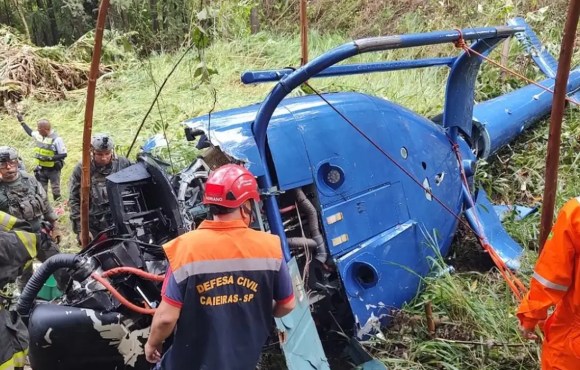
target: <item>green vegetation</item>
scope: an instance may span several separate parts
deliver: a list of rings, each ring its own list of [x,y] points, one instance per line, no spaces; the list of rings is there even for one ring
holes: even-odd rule
[[[517,332],[517,321],[514,316],[517,303],[495,270],[475,272],[464,269],[454,274],[444,273],[424,279],[425,291],[396,317],[394,326],[368,345],[392,369],[532,369],[538,368],[539,345],[522,341]],[[247,17],[254,2],[241,2],[238,8],[233,2],[224,1],[213,5],[211,29],[216,39],[201,54],[195,50],[189,53],[169,81],[138,139],[137,144],[155,133],[165,131],[175,151],[186,159],[190,146],[184,142],[180,121],[211,111],[216,97],[215,111],[260,102],[272,85],[243,86],[238,79],[243,70],[297,66],[300,60],[296,18],[296,1],[280,2],[279,6],[264,0],[261,10],[264,31],[250,35]],[[338,6],[331,0],[311,1],[309,11],[312,27],[309,40],[311,58],[354,37],[497,24],[516,14],[525,15],[549,49],[557,54],[567,1],[488,1],[348,0]],[[115,70],[98,81],[93,132],[110,132],[116,140],[119,154],[124,154],[163,80],[179,58],[179,54],[154,53],[146,59],[138,59],[131,50],[124,52],[130,54],[114,60]],[[544,165],[548,130],[546,120],[478,168],[478,181],[497,202],[533,205],[541,201],[544,183]],[[441,112],[447,71],[440,69],[427,69],[309,81],[319,91],[361,91],[398,102],[429,117]],[[63,101],[24,100],[18,107],[30,125],[42,117],[48,118],[65,140],[70,154],[63,172],[65,184],[80,156],[85,100],[85,90],[67,91]],[[580,150],[580,111],[570,108],[565,118],[557,206],[561,206],[565,200],[580,193],[579,170]],[[522,222],[506,221],[507,229],[522,245],[530,247],[519,275],[526,281],[536,257],[539,217],[533,217]],[[480,74],[477,99],[486,99],[523,85],[518,79],[502,75],[495,67],[486,65]],[[18,147],[28,167],[32,167],[32,141],[21,129],[14,116],[0,111],[2,143]],[[434,47],[361,56],[352,61],[384,60],[459,53],[451,44]],[[521,48],[513,41],[510,45],[509,65],[533,78],[541,77],[536,68],[523,54]],[[464,254],[485,259],[472,239],[460,232],[451,261],[458,268]],[[435,339],[428,333],[424,311],[426,302],[433,304],[433,315],[438,324]],[[218,72],[203,84],[198,74],[208,66]],[[76,243],[71,235],[64,239],[64,248],[74,248]],[[68,228],[66,213],[62,218],[64,228]],[[491,55],[499,61],[501,49]],[[436,260],[435,264],[443,268],[444,260]],[[576,65],[580,55],[575,53]]]

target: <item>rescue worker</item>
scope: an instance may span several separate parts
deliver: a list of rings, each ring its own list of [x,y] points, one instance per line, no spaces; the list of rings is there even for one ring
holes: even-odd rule
[[[48,195],[48,185],[50,181],[54,201],[60,200],[61,196],[60,182],[61,172],[64,165],[64,160],[67,156],[67,151],[63,140],[51,127],[50,122],[46,119],[42,119],[37,122],[37,130],[33,131],[25,122],[22,115],[18,113],[17,117],[24,131],[36,141],[35,153],[36,167],[34,171],[35,176],[42,186]]]
[[[49,222],[51,228],[55,227],[57,218],[47,198],[43,188],[34,177],[25,172],[18,169],[18,152],[13,148],[5,146],[0,146],[0,173],[1,177],[0,186],[0,211],[27,222],[30,224],[31,231],[36,233],[40,232],[43,226],[43,221]],[[19,286],[21,290],[32,275],[32,263],[24,271],[19,281]],[[39,260],[43,261],[55,254],[59,253],[59,249],[55,247],[45,254],[39,254]]]
[[[149,337],[145,347],[146,358],[149,362],[159,363],[157,369],[169,370],[194,369],[254,369],[258,362],[261,352],[271,330],[273,316],[280,317],[290,312],[295,306],[294,295],[288,268],[282,254],[280,239],[274,235],[248,228],[252,220],[252,202],[259,202],[259,197],[256,180],[250,172],[241,166],[228,164],[211,173],[207,181],[203,202],[209,206],[215,220],[204,220],[197,229],[182,235],[163,246],[170,265],[162,290],[162,300],[154,316]],[[163,341],[173,333],[173,344],[161,358]]]
[[[43,245],[50,244],[50,238],[44,234],[30,232],[31,228],[29,224],[5,213],[0,211],[0,369],[7,370],[24,369],[29,340],[27,328],[16,313],[10,310],[13,296],[6,289],[10,283],[14,282],[21,273],[25,265],[31,264],[38,251],[48,248]]]
[[[529,339],[537,339],[534,330],[538,324],[543,325],[543,330],[545,337],[542,348],[542,357],[541,361],[543,370],[573,370],[580,369],[580,278],[578,274],[580,270],[580,196],[567,202],[560,211],[556,221],[546,242],[534,269],[530,290],[520,304],[517,314],[523,336]],[[555,305],[555,311],[547,318],[547,311]]]
[[[90,196],[89,227],[92,237],[96,237],[98,233],[106,229],[112,225],[112,215],[110,209],[106,187],[106,177],[131,165],[130,161],[126,158],[121,156],[116,156],[114,152],[114,143],[110,136],[103,134],[97,134],[92,137],[91,144],[91,155],[90,172],[91,176],[90,185]],[[74,168],[70,181],[70,197],[69,201],[70,209],[70,217],[73,231],[79,239],[80,229],[80,207],[81,179],[82,167],[80,161]]]

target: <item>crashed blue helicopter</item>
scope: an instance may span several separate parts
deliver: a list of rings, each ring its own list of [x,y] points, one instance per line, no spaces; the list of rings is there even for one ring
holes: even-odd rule
[[[142,348],[147,336],[151,317],[131,311],[91,277],[95,273],[103,273],[119,266],[130,266],[161,275],[166,267],[160,244],[190,229],[209,216],[201,201],[204,182],[210,170],[226,163],[244,163],[258,178],[264,201],[255,210],[256,227],[280,235],[283,251],[291,269],[298,306],[292,313],[276,322],[289,369],[330,369],[323,339],[338,326],[350,331],[353,346],[388,322],[392,312],[417,295],[421,277],[430,273],[430,256],[448,253],[462,214],[479,236],[487,241],[508,267],[517,270],[522,249],[505,231],[483,189],[472,189],[477,160],[489,157],[551,111],[552,95],[532,84],[486,102],[474,104],[474,87],[482,58],[461,52],[458,56],[361,64],[337,64],[358,54],[454,42],[462,38],[484,56],[506,38],[516,35],[548,78],[539,83],[552,89],[557,64],[522,18],[517,18],[502,26],[360,39],[335,48],[297,69],[246,72],[242,76],[242,83],[278,82],[261,104],[214,113],[184,122],[187,137],[205,151],[195,162],[175,176],[168,176],[155,158],[144,152],[134,166],[108,177],[108,190],[113,207],[115,226],[78,255],[55,264],[45,263],[24,290],[17,310],[28,319],[31,338],[30,359],[34,369],[147,369]],[[291,92],[312,78],[392,71],[442,66],[449,69],[444,109],[440,117],[430,120],[390,101],[359,93],[332,93],[285,98]],[[155,307],[160,300],[159,285],[136,276],[111,277],[111,284],[130,301]],[[62,266],[71,268],[73,281],[62,297],[48,304],[33,305],[32,300],[48,276]],[[382,367],[361,350],[350,362],[367,369]],[[568,92],[579,96],[580,69],[570,73]]]

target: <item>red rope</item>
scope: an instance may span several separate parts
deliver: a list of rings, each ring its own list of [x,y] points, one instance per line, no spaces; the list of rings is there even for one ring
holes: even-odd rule
[[[472,48],[467,45],[463,37],[462,31],[459,29],[455,29],[459,34],[459,39],[454,42],[455,46],[465,51],[468,56],[471,56],[472,53],[480,57],[488,62],[509,73],[520,78],[530,84],[532,84],[542,89],[547,92],[554,94],[554,90],[544,86],[528,78],[514,70],[511,69],[491,59],[476,51]],[[567,96],[566,99],[569,102],[578,106],[580,106],[580,102],[577,101],[572,98]]]
[[[506,265],[504,261],[500,257],[484,235],[480,220],[478,216],[475,204],[470,192],[468,190],[470,206],[474,209],[474,217],[478,230],[478,231],[474,233],[483,249],[487,252],[502,276],[518,301],[521,301],[527,290],[526,286],[518,278]],[[463,163],[458,144],[454,143],[451,138],[448,137],[459,164],[462,181],[467,190],[469,188],[469,184],[463,167],[461,164]]]

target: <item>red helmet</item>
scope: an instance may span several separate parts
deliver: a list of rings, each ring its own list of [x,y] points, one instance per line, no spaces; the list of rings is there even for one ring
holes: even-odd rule
[[[217,169],[210,174],[205,185],[205,191],[203,199],[203,204],[212,204],[221,206],[227,208],[238,208],[245,202],[250,199],[257,201],[260,200],[257,183],[254,176],[243,166],[231,164],[227,164]]]

